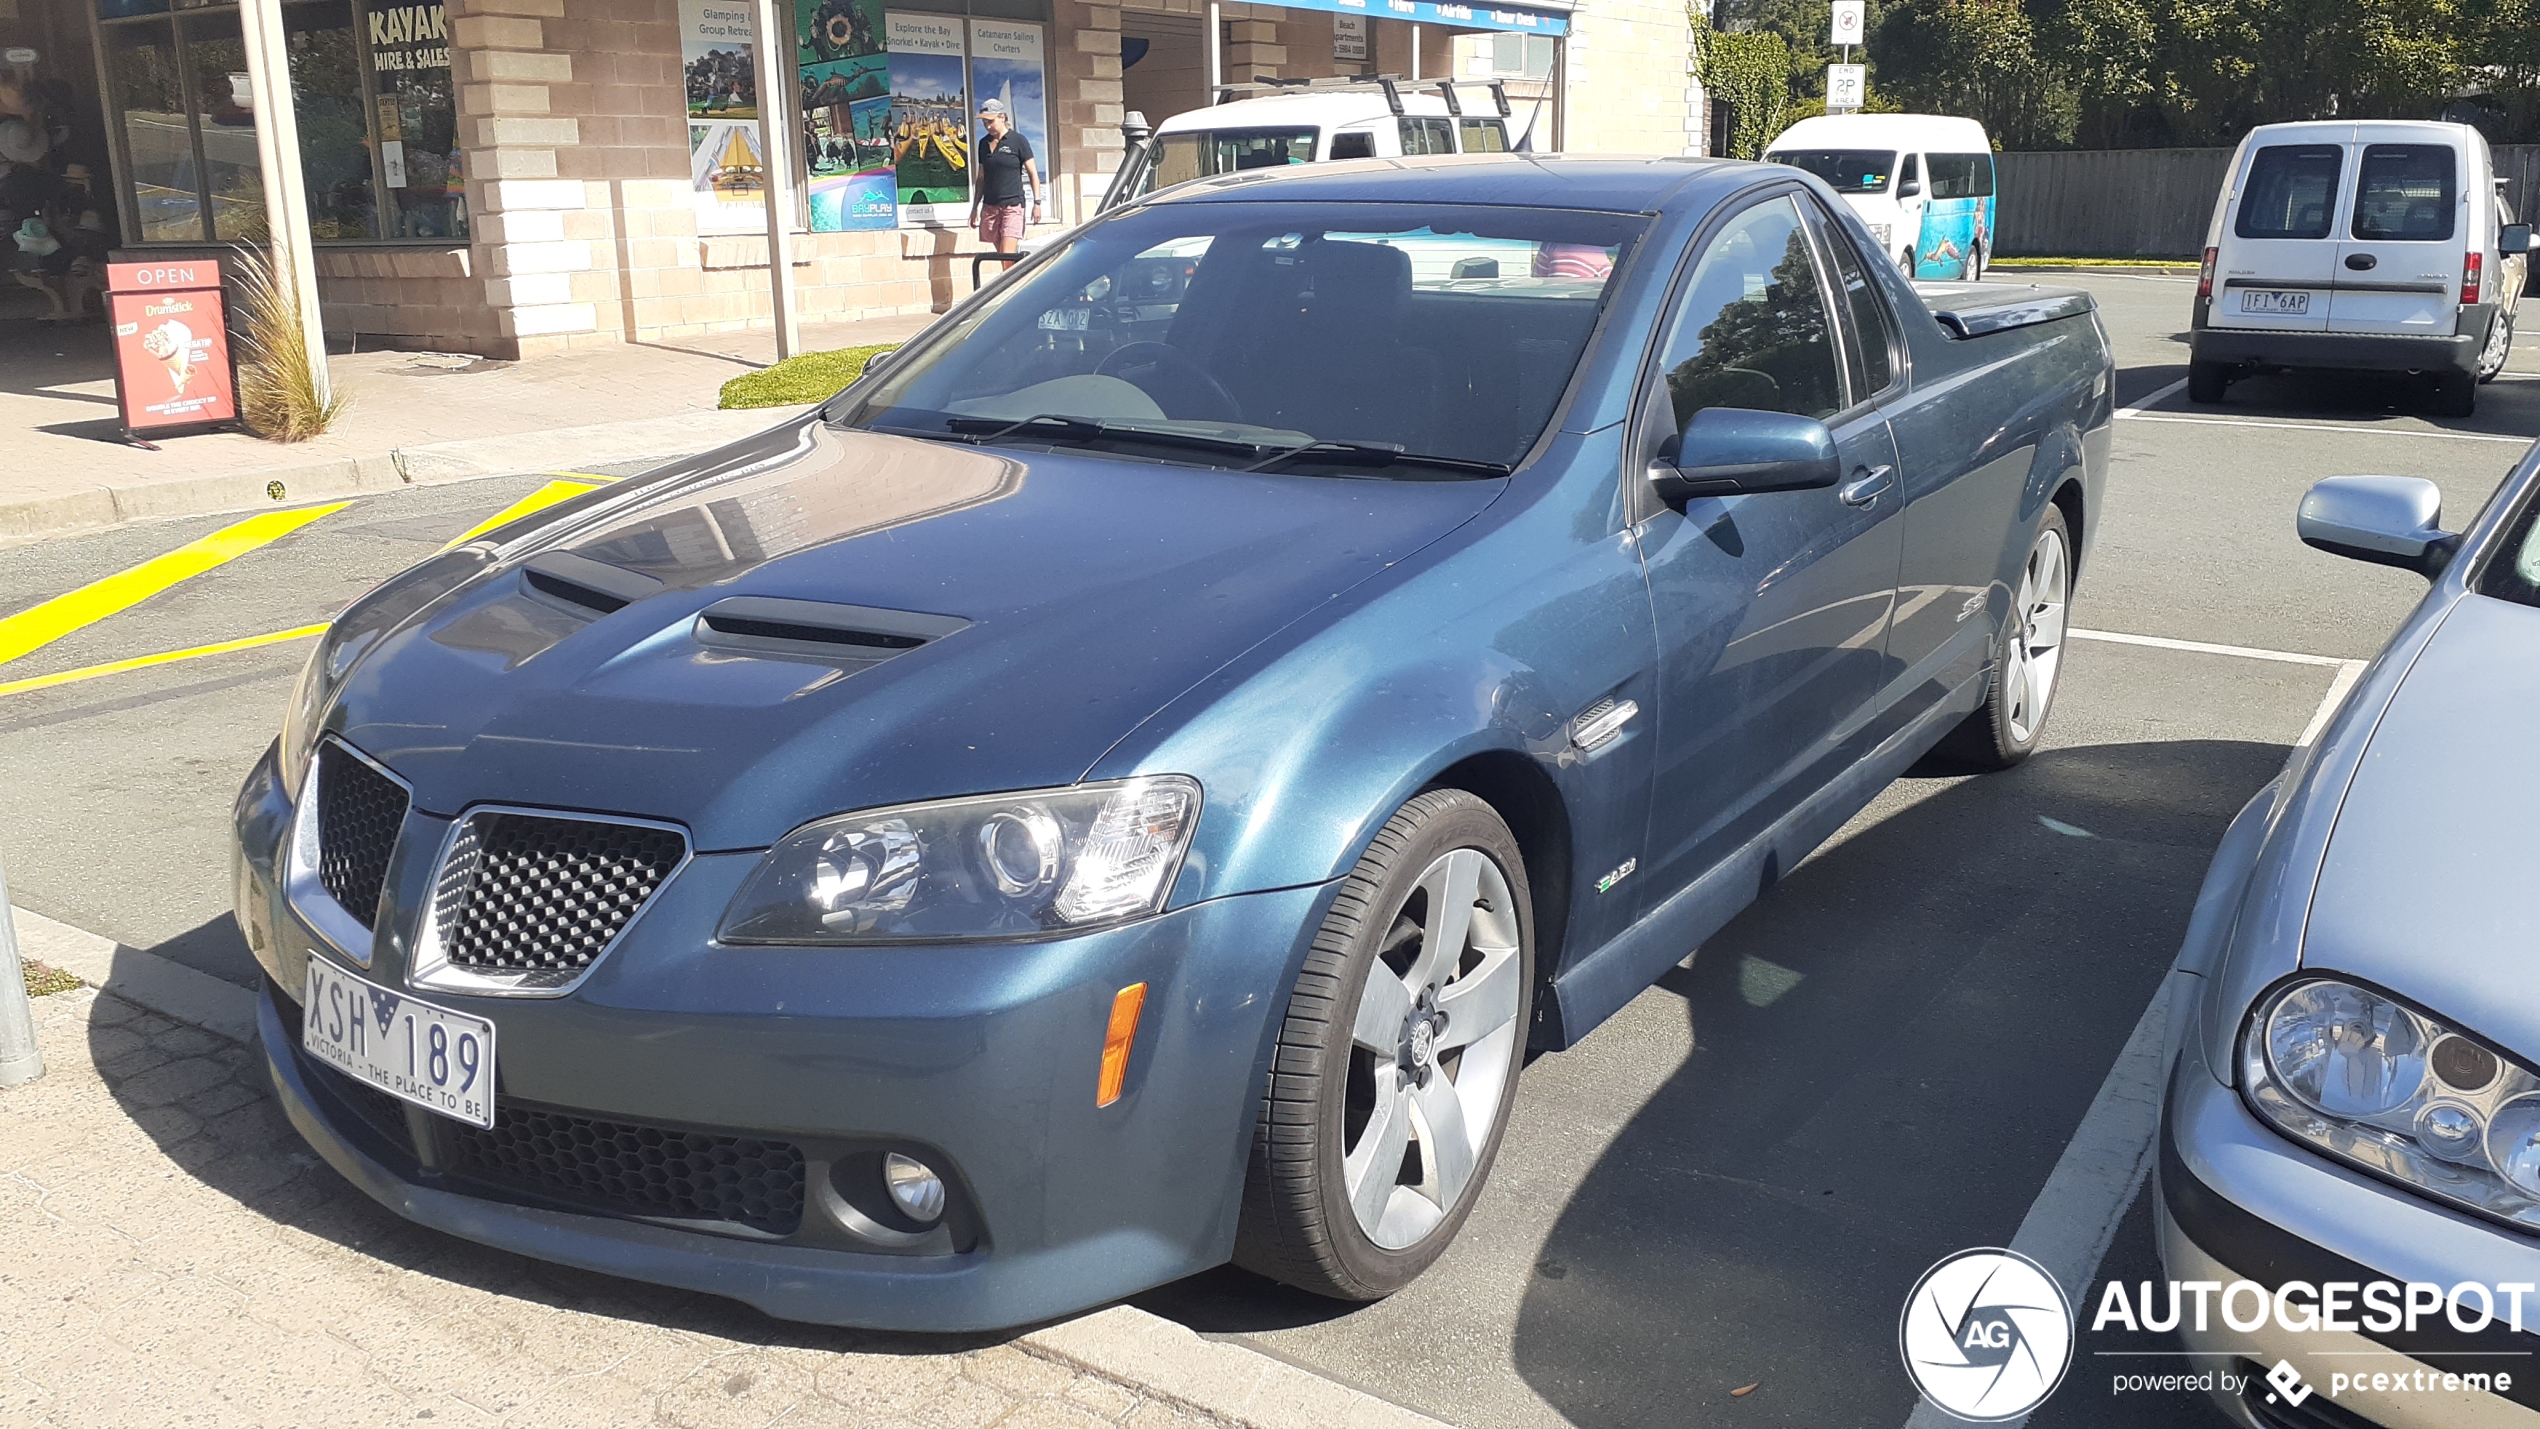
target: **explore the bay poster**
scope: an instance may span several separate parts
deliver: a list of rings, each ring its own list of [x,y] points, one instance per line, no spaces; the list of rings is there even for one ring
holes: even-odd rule
[[[966,223],[971,196],[970,111],[967,94],[964,22],[960,17],[892,11],[887,15],[891,103],[890,126],[901,220],[905,225],[958,225]]]

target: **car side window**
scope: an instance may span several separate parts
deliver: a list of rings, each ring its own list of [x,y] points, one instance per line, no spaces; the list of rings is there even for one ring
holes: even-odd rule
[[[1375,156],[1374,135],[1366,131],[1342,131],[1333,136],[1328,157],[1333,160],[1367,158]]]
[[[1701,248],[1662,345],[1660,362],[1678,430],[1698,410],[1713,406],[1783,412],[1823,418],[1847,406],[1845,384],[1824,283],[1797,204],[1787,194],[1761,202],[1733,216]]]
[[[1843,293],[1838,309],[1845,319],[1846,349],[1854,397],[1857,402],[1881,394],[1891,385],[1895,375],[1894,326],[1848,234],[1818,208],[1811,206],[1812,219],[1833,265],[1836,281]]]
[[[1450,154],[1455,152],[1453,132],[1449,119],[1405,116],[1398,119],[1402,153],[1406,156],[1434,154]]]

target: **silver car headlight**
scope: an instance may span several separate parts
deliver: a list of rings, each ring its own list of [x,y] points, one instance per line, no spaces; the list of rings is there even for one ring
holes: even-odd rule
[[[287,712],[281,739],[280,771],[286,796],[296,802],[308,762],[328,712],[356,664],[381,640],[436,601],[460,587],[486,567],[490,558],[484,549],[472,546],[440,554],[388,579],[355,601],[327,629],[304,669]]]
[[[2530,1230],[2540,1231],[2540,1076],[2443,1022],[2376,990],[2324,977],[2291,983],[2262,1000],[2243,1035],[2240,1056],[2246,1097],[2263,1118],[2298,1141],[2427,1195]]]
[[[1197,826],[1201,786],[1183,775],[1160,775],[1056,789],[920,803],[834,816],[806,825],[769,850],[725,913],[717,939],[729,944],[834,945],[1043,937],[1112,925],[1160,912]]]

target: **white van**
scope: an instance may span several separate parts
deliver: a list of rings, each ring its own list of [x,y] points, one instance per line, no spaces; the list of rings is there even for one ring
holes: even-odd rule
[[[2433,407],[2444,415],[2467,416],[2474,410],[2477,386],[2501,373],[2510,350],[2514,313],[2526,276],[2531,227],[2516,222],[2504,201],[2488,143],[2474,127],[2429,121],[2312,122],[2260,126],[2237,149],[2209,226],[2194,312],[2188,395],[2196,402],[2221,402],[2231,380],[2258,370],[2318,368],[2424,373],[2434,378]]]
[[[1935,115],[1860,113],[1802,119],[1770,142],[1762,159],[1801,168],[1822,178],[1841,195],[1910,278],[1979,280],[1994,245],[1996,183],[1991,141],[1980,123],[1972,119]]]
[[[1514,112],[1502,85],[1377,78],[1229,84],[1218,91],[1220,103],[1168,117],[1147,136],[1131,132],[1123,164],[1100,205],[1104,211],[1144,196],[1149,191],[1212,175],[1256,168],[1345,159],[1464,153],[1502,153],[1531,145],[1534,114]]]

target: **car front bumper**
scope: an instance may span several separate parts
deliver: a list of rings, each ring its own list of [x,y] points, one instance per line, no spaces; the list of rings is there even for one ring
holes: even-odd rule
[[[1229,1255],[1272,1032],[1333,884],[1219,898],[1121,928],[1037,943],[821,950],[716,947],[711,930],[755,855],[698,855],[668,884],[568,997],[527,999],[423,993],[423,998],[497,1024],[497,1111],[620,1128],[622,1137],[746,1138],[798,1146],[803,1166],[801,1223],[790,1232],[666,1221],[520,1178],[490,1184],[449,1154],[459,1125],[400,1105],[301,1054],[298,996],[312,954],[358,971],[303,921],[277,887],[276,859],[291,813],[269,753],[239,797],[235,873],[240,922],[269,979],[259,1014],[269,1068],[287,1114],[313,1148],[366,1193],[415,1222],[533,1257],[739,1299],[781,1319],[941,1332],[1009,1327],[1087,1308],[1223,1263]],[[953,1208],[936,1228],[882,1227],[855,1207],[874,1203],[868,1178],[885,1150],[913,1153],[946,1176]],[[1098,1067],[1114,993],[1137,981],[1149,985],[1123,1093],[1110,1107],[1095,1106]],[[374,968],[357,974],[402,992],[400,888],[415,886],[405,849],[440,841],[414,821],[401,833]]]
[[[2198,1039],[2190,1038],[2173,1071],[2161,1123],[2156,1218],[2161,1259],[2172,1282],[2252,1280],[2272,1291],[2290,1283],[2430,1282],[2442,1286],[2540,1281],[2540,1245],[2332,1162],[2276,1133],[2210,1072]],[[2256,1429],[2286,1429],[2339,1422],[2271,1406],[2264,1375],[2280,1362],[2289,1362],[2316,1394],[2312,1407],[2329,1400],[2332,1374],[2457,1374],[2467,1370],[2511,1375],[2508,1392],[2348,1388],[2331,1400],[2337,1409],[2396,1429],[2526,1429],[2540,1423],[2540,1293],[2524,1296],[2524,1333],[2514,1333],[2502,1318],[2482,1332],[2459,1332],[2440,1315],[2385,1333],[2284,1329],[2271,1317],[2249,1332],[2234,1329],[2213,1313],[2199,1332],[2191,1312],[2181,1317],[2179,1335],[2202,1369],[2224,1369],[2251,1377],[2248,1395],[2221,1401],[2233,1422]]]
[[[2410,335],[2241,329],[2205,326],[2193,332],[2191,352],[2195,361],[2268,368],[2475,373],[2492,305],[2479,305],[2463,311],[2454,335]]]

